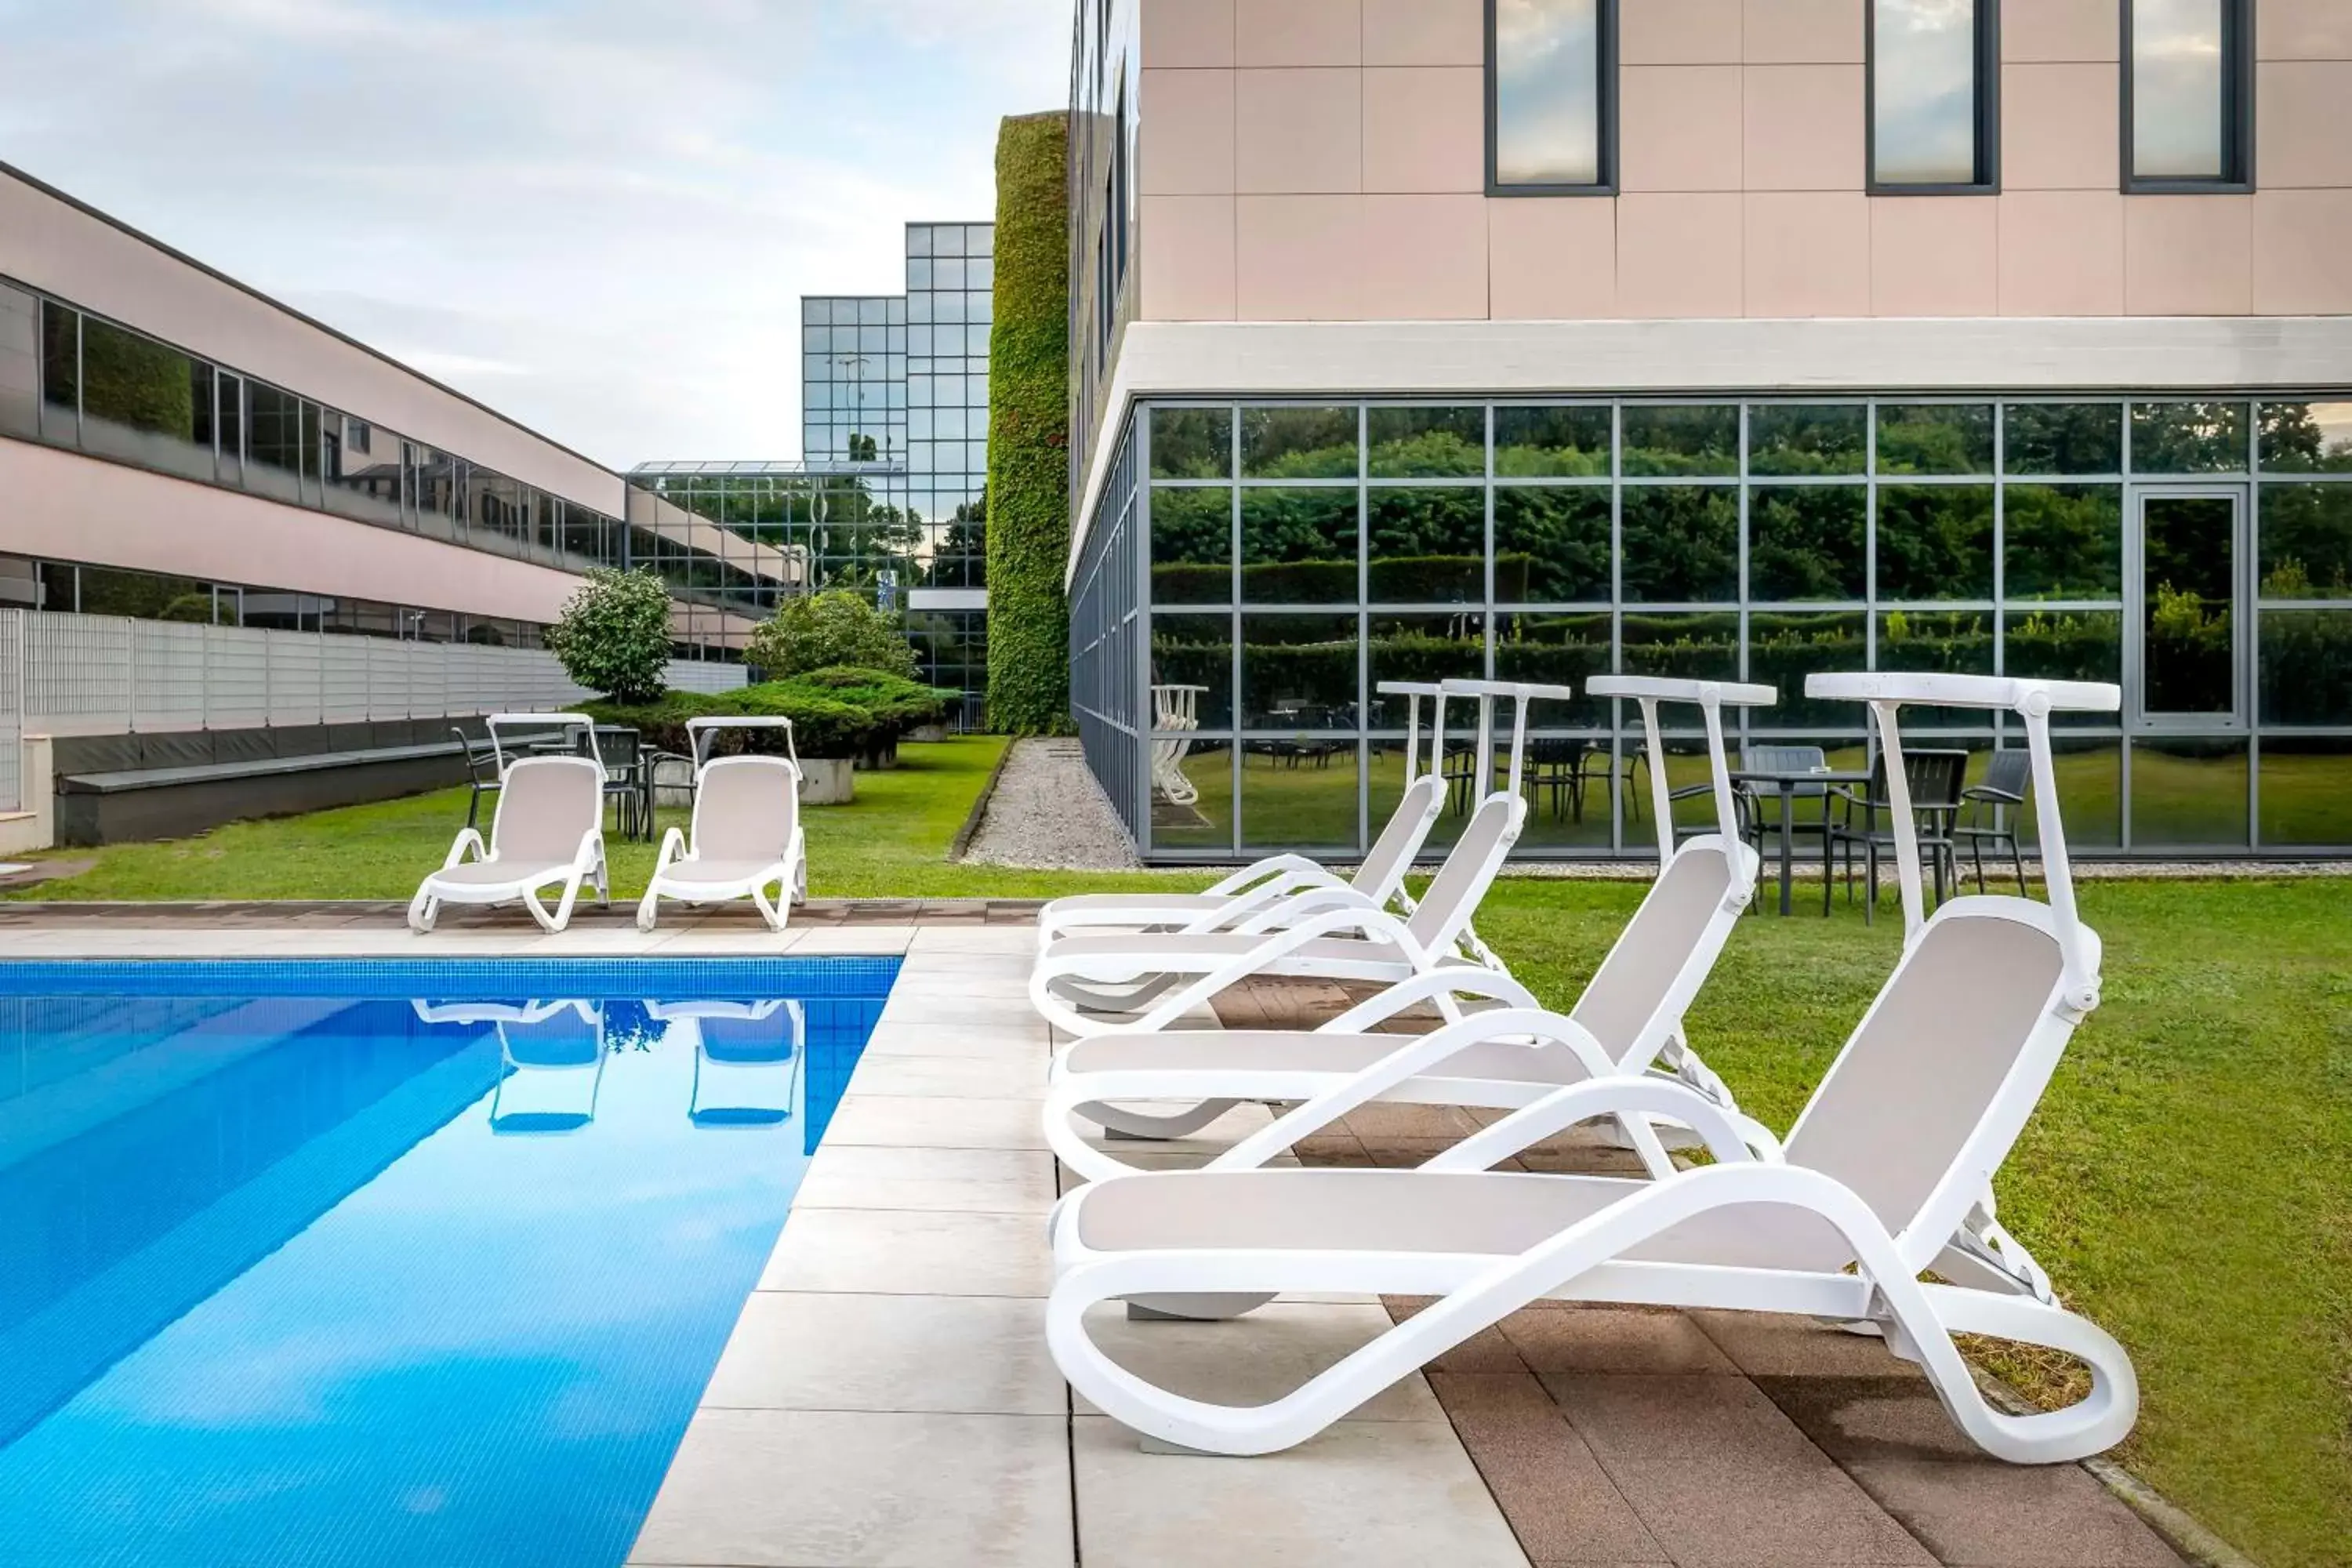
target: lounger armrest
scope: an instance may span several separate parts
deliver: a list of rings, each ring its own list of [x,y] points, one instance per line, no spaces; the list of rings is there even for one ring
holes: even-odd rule
[[[1580,1026],[1566,1016],[1536,1009],[1507,1009],[1476,1016],[1424,1036],[1401,1036],[1398,1049],[1328,1091],[1297,1106],[1212,1161],[1206,1169],[1222,1171],[1255,1168],[1412,1078],[1421,1076],[1469,1047],[1495,1039],[1529,1037],[1559,1045],[1573,1053],[1589,1074],[1606,1075],[1614,1067],[1603,1047]]]
[[[1339,880],[1325,868],[1305,856],[1286,853],[1263,858],[1217,881],[1205,890],[1206,895],[1220,898],[1237,898],[1267,879],[1287,873],[1302,879],[1302,884],[1328,884]]]
[[[471,851],[471,858],[478,860],[486,860],[488,857],[484,841],[477,828],[468,827],[459,830],[444,861],[443,870],[450,869],[464,862]]]
[[[1445,998],[1469,996],[1496,1000],[1511,1008],[1540,1009],[1540,1003],[1525,985],[1506,973],[1495,970],[1455,965],[1417,974],[1388,987],[1319,1027],[1318,1033],[1351,1034],[1370,1032],[1373,1026],[1424,1002],[1438,1001],[1443,1011]]]
[[[1273,875],[1179,928],[1186,933],[1202,934],[1240,929],[1240,923],[1265,910],[1283,904],[1308,891],[1347,890],[1347,885],[1324,874],[1311,879],[1305,873],[1286,870]]]
[[[1295,892],[1253,913],[1231,928],[1234,934],[1256,935],[1272,930],[1284,929],[1310,915],[1329,909],[1377,908],[1367,896],[1347,886],[1311,888]]]
[[[683,858],[687,846],[686,835],[679,826],[673,825],[667,829],[658,850],[654,878],[657,879],[675,863]]]
[[[1685,1084],[1655,1075],[1619,1074],[1562,1088],[1514,1112],[1433,1158],[1423,1169],[1480,1172],[1580,1122],[1610,1117],[1657,1117],[1689,1126],[1701,1136],[1717,1163],[1777,1163],[1777,1149],[1762,1154],[1749,1142],[1749,1130],[1713,1100]]]

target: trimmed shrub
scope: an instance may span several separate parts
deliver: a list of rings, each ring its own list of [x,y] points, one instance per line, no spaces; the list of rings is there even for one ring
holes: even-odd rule
[[[992,728],[1013,733],[1067,731],[1068,721],[1068,613],[1062,583],[1070,543],[1068,419],[1068,237],[1065,162],[1067,116],[1060,111],[1005,119],[998,144],[988,494],[989,667],[986,713]]]
[[[746,647],[744,658],[772,679],[789,678],[813,670],[852,665],[901,678],[912,678],[919,665],[916,655],[897,617],[885,613],[861,594],[838,589],[792,598],[754,632]]]
[[[565,605],[559,621],[546,631],[545,641],[572,681],[620,703],[646,703],[661,697],[671,651],[669,592],[662,580],[648,571],[624,572],[600,567],[589,570],[586,582]]]
[[[770,683],[721,693],[667,692],[655,701],[641,703],[594,702],[583,708],[597,722],[637,729],[647,746],[688,756],[693,751],[686,722],[697,717],[780,716],[793,721],[794,749],[804,758],[836,759],[863,757],[874,744],[877,727],[874,715],[861,707]],[[751,731],[722,731],[713,739],[713,754],[785,754],[785,743],[781,732]]]
[[[769,683],[782,689],[803,691],[826,700],[845,702],[865,709],[899,735],[920,726],[943,722],[950,706],[961,701],[961,691],[930,687],[885,671],[848,666],[839,666],[810,671],[783,681]]]

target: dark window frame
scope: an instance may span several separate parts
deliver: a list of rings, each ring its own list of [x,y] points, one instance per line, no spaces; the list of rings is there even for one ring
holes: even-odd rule
[[[1969,182],[1886,182],[1878,178],[1876,157],[1876,0],[1864,0],[1864,186],[1866,195],[1897,196],[1933,195],[1974,196],[2000,195],[2001,188],[2001,98],[2000,0],[1976,0],[1975,58],[1977,89],[1975,106],[1976,178]]]
[[[1620,195],[1619,142],[1619,0],[1594,0],[1597,62],[1595,109],[1596,120],[1597,180],[1592,183],[1506,183],[1498,178],[1497,36],[1496,0],[1486,0],[1483,6],[1485,47],[1484,94],[1486,195],[1491,197],[1614,197]]]
[[[2222,138],[2226,173],[2223,178],[2142,176],[2136,173],[2135,81],[2136,74],[2134,51],[2136,0],[2122,0],[2119,55],[2119,188],[2126,195],[2245,195],[2256,190],[2255,132],[2256,58],[2255,8],[2250,0],[2223,0]]]

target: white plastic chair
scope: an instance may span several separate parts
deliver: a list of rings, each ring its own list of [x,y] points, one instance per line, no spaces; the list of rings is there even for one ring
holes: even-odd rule
[[[460,829],[441,868],[423,879],[408,909],[408,925],[418,934],[431,931],[443,903],[499,904],[520,900],[542,930],[559,932],[567,925],[583,883],[593,878],[600,901],[609,905],[609,881],[602,828],[604,770],[594,756],[526,757],[506,763],[488,842],[473,827]],[[562,893],[552,911],[541,900],[541,889],[560,885]]]
[[[1542,1298],[1804,1314],[1875,1329],[1897,1355],[1917,1362],[1960,1430],[1991,1456],[2021,1464],[2071,1461],[2112,1447],[2137,1418],[2137,1377],[2120,1344],[2058,1302],[2043,1272],[1993,1221],[1988,1184],[2031,1115],[2074,1028],[2099,1001],[2100,943],[2075,910],[2050,750],[2052,710],[2118,711],[2117,687],[1953,675],[1811,676],[1809,696],[1868,701],[1900,782],[1900,704],[2006,710],[2022,720],[2031,747],[2050,903],[1986,896],[1953,899],[1923,921],[1917,835],[1900,783],[1892,785],[1907,934],[1903,956],[1782,1146],[1687,1084],[1654,1078],[1611,1077],[1558,1089],[1413,1170],[1252,1169],[1249,1140],[1201,1172],[1135,1173],[1086,1185],[1061,1202],[1051,1223],[1057,1276],[1046,1309],[1051,1353],[1073,1387],[1125,1425],[1167,1445],[1243,1456],[1301,1443],[1415,1367]],[[1271,1403],[1242,1408],[1183,1397],[1118,1365],[1092,1343],[1083,1318],[1095,1302],[1122,1299],[1157,1312],[1213,1319],[1243,1313],[1279,1291],[1434,1295],[1436,1303]],[[1654,1180],[1492,1172],[1488,1165],[1580,1121],[1629,1115],[1672,1119],[1698,1130],[1716,1163]],[[1988,1335],[2071,1354],[2090,1368],[2090,1393],[2063,1411],[2013,1415],[1988,1405],[1953,1341],[1958,1333]]]
[[[771,930],[783,931],[793,904],[806,900],[805,837],[798,817],[801,773],[795,759],[747,755],[702,760],[711,729],[751,721],[692,721],[711,726],[695,734],[698,768],[690,837],[674,826],[665,833],[653,875],[639,905],[636,922],[641,931],[653,930],[663,897],[703,905],[749,898]]]

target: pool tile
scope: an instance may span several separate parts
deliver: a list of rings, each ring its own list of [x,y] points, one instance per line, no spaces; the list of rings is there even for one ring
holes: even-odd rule
[[[826,1142],[906,1147],[1045,1150],[1046,1146],[1037,1104],[1034,1100],[870,1095],[854,1092],[843,1099],[825,1134]]]
[[[705,1407],[1060,1415],[1067,1409],[1066,1390],[1045,1348],[1043,1300],[1033,1298],[913,1296],[760,1291],[751,1297],[701,1399]]]
[[[916,931],[914,927],[880,925],[862,926],[832,926],[810,925],[793,950],[799,955],[846,954],[905,954]]]
[[[1279,1398],[1391,1328],[1391,1318],[1379,1306],[1312,1304],[1279,1300],[1229,1322],[1131,1321],[1120,1302],[1101,1303],[1087,1311],[1087,1331],[1102,1352],[1119,1365],[1180,1394],[1223,1405],[1256,1405]],[[1441,1421],[1445,1418],[1423,1378],[1417,1372],[1389,1386],[1352,1412],[1348,1419]],[[1101,1414],[1084,1395],[1073,1395],[1080,1415]]]
[[[1345,1563],[1349,1568],[1525,1568],[1527,1559],[1450,1426],[1442,1421],[1341,1421],[1299,1447],[1254,1459],[1143,1453],[1135,1434],[1105,1416],[1081,1416],[1073,1422],[1081,1560],[1090,1568],[1152,1568],[1212,1562],[1236,1563]]]
[[[727,1564],[730,1568],[928,1568],[950,1563],[979,1568],[1071,1568],[1074,1559],[1066,1420],[1060,1416],[710,1410],[697,1415],[629,1560],[635,1565]]]
[[[1040,1216],[986,1213],[796,1208],[787,1222],[758,1284],[764,1290],[928,1295],[1043,1297],[1051,1286],[1051,1267],[1045,1226]]]
[[[1052,1164],[1044,1154],[1026,1151],[904,1149],[826,1142],[814,1156],[794,1200],[795,1208],[920,1210],[1034,1215],[1042,1217],[1056,1197]]]

